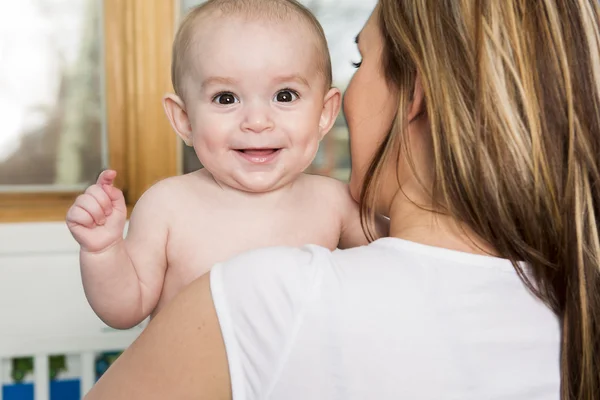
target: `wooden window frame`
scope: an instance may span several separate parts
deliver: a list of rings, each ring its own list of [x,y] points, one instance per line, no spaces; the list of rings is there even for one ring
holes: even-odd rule
[[[118,171],[116,185],[124,191],[127,203],[130,209],[146,189],[159,180],[179,173],[180,143],[173,132],[163,111],[162,98],[165,93],[172,90],[170,78],[171,47],[178,15],[179,2],[175,0],[103,0],[104,59],[106,94],[106,127],[108,142],[109,167]],[[62,193],[0,193],[0,223],[57,221],[64,220],[67,211],[80,192]]]

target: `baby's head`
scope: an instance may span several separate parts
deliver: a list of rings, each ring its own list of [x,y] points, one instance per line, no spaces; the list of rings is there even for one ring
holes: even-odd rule
[[[331,63],[323,30],[313,15],[303,6],[292,0],[210,0],[189,13],[183,21],[176,36],[173,51],[172,77],[175,94],[165,96],[165,109],[174,128],[186,143],[193,146],[201,162],[220,183],[241,190],[252,192],[264,192],[277,189],[293,181],[313,161],[320,140],[332,127],[340,108],[340,91],[331,87]]]

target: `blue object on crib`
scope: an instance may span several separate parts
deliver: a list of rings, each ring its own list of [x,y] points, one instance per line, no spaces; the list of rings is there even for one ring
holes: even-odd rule
[[[23,384],[12,384],[3,386],[3,399],[8,400],[33,400],[34,396],[33,383],[25,383]]]
[[[75,379],[73,380],[55,380],[50,382],[50,400],[80,400],[80,379]],[[34,400],[34,388],[33,383],[22,383],[20,384],[11,384],[3,386],[3,400]]]

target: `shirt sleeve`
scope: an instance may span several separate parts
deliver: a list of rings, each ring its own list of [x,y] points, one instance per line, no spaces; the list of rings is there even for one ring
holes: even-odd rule
[[[233,396],[234,400],[247,400],[263,398],[269,391],[281,372],[302,321],[304,311],[320,282],[324,263],[329,263],[330,251],[321,247],[311,245],[300,248],[277,247],[259,249],[245,253],[223,263],[215,265],[211,271],[211,290],[226,349],[230,372]]]

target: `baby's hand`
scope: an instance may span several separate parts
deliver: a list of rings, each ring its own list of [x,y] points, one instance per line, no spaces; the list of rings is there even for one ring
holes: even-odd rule
[[[80,244],[83,250],[91,252],[98,252],[106,249],[122,239],[127,216],[127,211],[123,194],[120,189],[114,188],[113,183],[117,173],[113,170],[106,170],[101,173],[96,183],[88,188],[85,193],[79,196],[69,210],[66,219],[67,225],[76,241]]]

